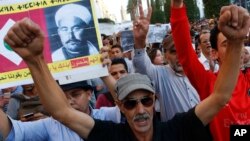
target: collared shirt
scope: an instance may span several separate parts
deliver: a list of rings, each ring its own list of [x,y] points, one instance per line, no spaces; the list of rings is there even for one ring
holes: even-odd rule
[[[11,122],[12,126],[11,132],[9,134],[6,139],[6,141],[83,141],[83,139],[76,133],[59,122],[51,117],[50,118],[42,119],[37,121],[29,122],[23,122],[14,120],[10,118],[9,118]],[[93,109],[91,113],[91,116],[96,119],[111,121],[116,122],[114,123],[119,123],[121,119],[120,109],[116,106],[114,107],[104,107],[100,109]]]
[[[134,69],[132,61],[127,58],[124,58],[125,61],[127,65],[128,69],[128,73],[134,73]]]
[[[201,51],[201,56],[199,58],[200,63],[201,62],[205,69],[206,70],[210,70],[209,60],[204,56],[202,52]],[[214,72],[213,70],[214,74],[216,72],[218,72],[219,68],[219,66],[216,62],[214,65]]]
[[[135,72],[138,72],[142,74],[148,75],[150,79],[154,82],[157,95],[160,103],[160,107],[161,119],[162,121],[166,121],[172,118],[176,113],[185,112],[192,108],[193,107],[200,102],[199,97],[196,91],[190,83],[186,76],[181,75],[174,72],[170,66],[165,66],[153,65],[150,60],[145,50],[146,49],[136,49],[135,51],[135,55],[133,59],[133,61]]]

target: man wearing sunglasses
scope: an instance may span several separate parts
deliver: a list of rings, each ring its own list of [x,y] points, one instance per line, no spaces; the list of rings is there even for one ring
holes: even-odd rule
[[[136,74],[127,75],[118,80],[115,90],[116,90],[118,99],[118,106],[127,119],[127,124],[116,124],[111,122],[96,120],[90,117],[88,114],[77,111],[71,107],[61,89],[55,81],[49,70],[43,55],[44,39],[44,35],[40,27],[29,19],[25,18],[17,23],[10,29],[5,37],[5,42],[11,46],[13,50],[23,58],[30,70],[34,81],[39,93],[42,102],[47,110],[52,116],[77,133],[83,138],[89,141],[131,141],[135,140],[142,141],[163,141],[167,140],[174,141],[180,141],[185,140],[190,141],[203,140],[211,140],[207,130],[206,126],[213,118],[227,103],[230,99],[236,83],[240,68],[240,58],[242,48],[235,44],[229,45],[224,58],[225,61],[222,65],[215,84],[213,93],[207,98],[186,113],[179,114],[167,122],[158,122],[153,120],[155,98],[154,96],[155,90],[151,82],[147,76]],[[236,9],[242,12],[236,13],[226,7],[221,14],[220,22],[228,25],[222,28],[223,33],[228,29],[235,32],[227,32],[227,37],[234,37],[242,45],[243,41],[248,31],[242,30],[246,28],[249,29],[249,16],[243,16],[247,14],[238,7]],[[144,16],[134,23],[134,30],[138,31],[133,33],[135,37],[142,38],[143,42],[147,35],[141,34],[147,32],[148,26],[147,22],[150,18],[152,10],[150,7],[146,19]],[[230,24],[234,18],[234,22],[240,23],[244,26],[238,26],[236,31]],[[144,15],[142,6],[140,4],[140,15]],[[4,136],[6,136],[5,127],[2,130]],[[238,13],[240,18],[235,18]],[[1,120],[6,122],[7,118]]]
[[[135,47],[135,55],[133,59],[133,62],[136,72],[143,74],[148,75],[151,80],[155,82],[156,93],[160,103],[160,116],[162,121],[167,121],[173,118],[176,113],[185,112],[192,108],[200,102],[199,96],[197,92],[191,84],[185,74],[182,66],[179,62],[177,57],[173,39],[171,34],[163,40],[164,55],[169,65],[155,65],[150,61],[149,57],[146,52],[145,46],[136,44]],[[135,42],[136,40],[139,38],[135,38]]]

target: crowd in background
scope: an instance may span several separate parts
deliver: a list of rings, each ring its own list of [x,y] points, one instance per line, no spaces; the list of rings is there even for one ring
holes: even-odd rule
[[[175,48],[172,32],[171,31],[163,38],[161,43],[146,44],[146,48],[137,48],[123,52],[124,47],[121,44],[121,32],[110,35],[101,34],[103,47],[106,47],[111,63],[109,69],[109,73],[116,81],[128,74],[137,73],[145,74],[153,81],[156,91],[157,101],[154,108],[156,112],[156,118],[162,121],[167,121],[174,117],[175,114],[181,112],[186,112],[204,99],[198,94],[201,92],[189,77],[185,75],[186,70],[177,58],[179,50]],[[9,117],[16,120],[20,120],[24,122],[29,121],[33,121],[46,118],[50,116],[40,103],[38,93],[34,84],[25,85],[2,89],[0,93],[0,108],[7,113]],[[190,24],[190,35],[192,39],[192,45],[198,59],[203,66],[205,70],[217,75],[220,65],[220,61],[216,56],[216,51],[211,42],[210,36],[218,23],[218,18],[212,19],[203,19]],[[105,107],[116,107],[116,100],[113,94],[108,88],[108,86],[102,78],[95,78],[97,79],[88,80],[88,84],[85,84],[91,86],[92,99],[89,103],[91,109],[101,109]],[[250,37],[246,35],[245,42],[245,47],[242,53],[243,63],[241,67],[242,71],[247,71],[250,66]],[[121,122],[125,121],[125,118],[121,114]],[[69,94],[68,99],[74,97],[74,94]],[[191,59],[189,63],[193,63]],[[65,89],[66,92],[69,89]]]

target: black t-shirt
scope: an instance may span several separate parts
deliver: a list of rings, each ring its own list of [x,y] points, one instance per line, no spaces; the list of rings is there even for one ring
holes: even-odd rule
[[[167,122],[161,122],[155,121],[153,122],[154,126],[153,141],[212,141],[211,136],[209,131],[207,127],[205,127],[195,114],[194,109],[196,108],[192,108],[192,109],[185,113],[178,114],[172,119]],[[135,141],[137,140],[134,135],[128,124],[117,124],[110,122],[105,121],[95,120],[95,123],[94,127],[90,133],[88,138],[87,141]]]

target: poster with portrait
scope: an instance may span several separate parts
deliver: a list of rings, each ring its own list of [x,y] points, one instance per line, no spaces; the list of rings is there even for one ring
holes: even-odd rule
[[[0,61],[0,89],[23,84],[32,83],[31,75],[25,63],[4,41],[4,37],[8,31],[17,21],[27,17],[29,18],[39,25],[45,34],[44,51],[44,56],[49,68],[55,79],[60,79],[68,76],[69,75],[78,75],[82,79],[89,79],[104,76],[108,74],[107,69],[102,67],[99,52],[101,45],[101,39],[98,27],[98,23],[94,10],[94,0],[16,0],[0,0]]]
[[[169,30],[170,30],[170,25],[168,24],[157,24],[153,25],[150,25],[149,27],[149,31],[147,37],[147,42],[150,43],[161,43]]]
[[[131,30],[123,30],[125,31],[121,31],[121,45],[123,49],[123,52],[126,52],[133,49],[134,47],[134,40],[133,31]]]

